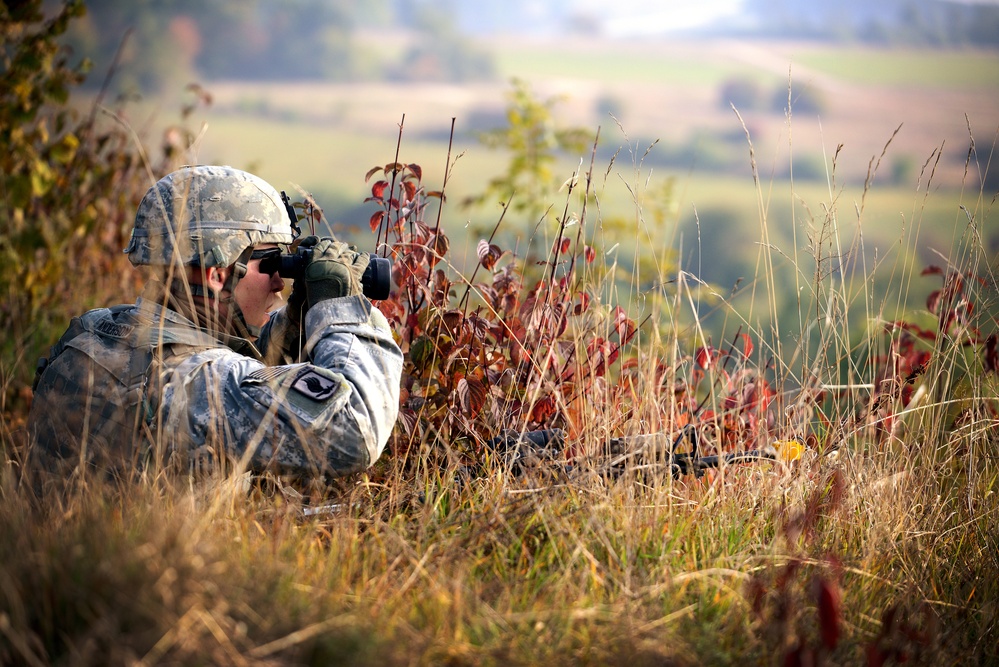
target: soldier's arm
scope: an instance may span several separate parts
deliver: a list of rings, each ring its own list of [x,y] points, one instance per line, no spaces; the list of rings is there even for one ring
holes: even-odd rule
[[[233,353],[204,354],[176,366],[164,397],[164,408],[173,416],[165,421],[187,432],[193,446],[223,447],[230,455],[255,467],[271,465],[311,476],[323,472],[341,475],[366,468],[379,457],[390,435],[398,410],[402,356],[384,316],[361,295],[327,300],[314,305],[305,318],[307,363],[271,367]]]

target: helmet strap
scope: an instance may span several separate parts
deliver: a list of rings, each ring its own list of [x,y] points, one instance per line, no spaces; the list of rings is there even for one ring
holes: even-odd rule
[[[254,339],[260,335],[260,327],[253,326],[247,323],[239,304],[234,300],[235,288],[239,281],[248,271],[248,263],[253,250],[252,246],[248,246],[240,255],[234,264],[223,290],[228,292],[228,296],[222,297],[228,305],[229,316],[228,329],[235,335],[241,338]]]

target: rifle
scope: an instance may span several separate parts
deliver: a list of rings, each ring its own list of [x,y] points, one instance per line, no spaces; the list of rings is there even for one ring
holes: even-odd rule
[[[605,451],[609,459],[603,469],[612,474],[624,473],[630,463],[637,463],[633,469],[647,469],[668,465],[674,480],[690,473],[700,478],[706,469],[732,464],[783,461],[792,461],[801,457],[802,445],[796,441],[777,441],[771,448],[704,456],[699,453],[699,432],[693,424],[686,424],[674,439],[663,433],[616,437],[609,440]],[[555,462],[561,458],[566,446],[565,432],[559,428],[523,432],[506,430],[486,442],[487,448],[501,455],[514,471],[521,470],[533,461]],[[689,451],[677,451],[683,442],[689,442]]]

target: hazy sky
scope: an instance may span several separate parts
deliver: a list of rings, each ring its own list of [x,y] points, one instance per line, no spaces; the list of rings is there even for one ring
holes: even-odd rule
[[[732,19],[738,17],[744,0],[660,0],[652,4],[646,0],[614,0],[609,3],[605,0],[582,0],[575,6],[607,18],[604,26],[606,33],[612,36],[655,34],[673,30],[684,30],[701,27],[720,19]],[[961,4],[999,4],[999,0],[949,0]]]
[[[605,25],[605,31],[612,36],[650,34],[673,30],[681,30],[699,27],[720,19],[733,17],[739,14],[743,0],[661,0],[656,3],[649,3],[642,0],[618,0],[610,5],[604,0],[589,1],[580,4],[598,14],[602,14],[609,17]]]

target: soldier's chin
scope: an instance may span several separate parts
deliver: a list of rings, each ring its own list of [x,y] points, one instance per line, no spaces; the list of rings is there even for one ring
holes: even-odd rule
[[[277,297],[269,302],[265,310],[265,320],[274,312],[284,305],[284,301],[281,297]]]

